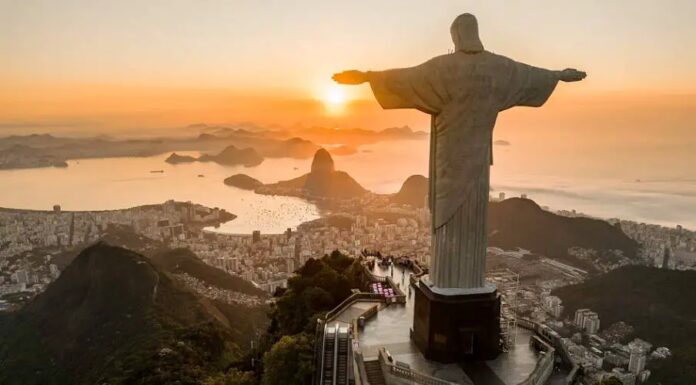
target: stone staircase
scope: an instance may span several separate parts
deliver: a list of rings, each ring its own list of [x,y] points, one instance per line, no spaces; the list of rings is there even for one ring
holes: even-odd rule
[[[382,371],[381,366],[378,360],[373,360],[371,361],[366,361],[364,362],[367,378],[370,385],[387,385]]]

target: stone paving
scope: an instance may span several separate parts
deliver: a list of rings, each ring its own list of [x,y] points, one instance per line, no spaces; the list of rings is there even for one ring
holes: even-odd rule
[[[413,296],[408,284],[410,271],[405,271],[399,267],[394,267],[392,277],[395,283],[399,284],[409,296],[406,305],[394,304],[380,310],[374,317],[367,321],[365,326],[359,335],[359,341],[366,360],[377,358],[379,348],[385,347],[395,360],[408,364],[412,368],[428,375],[463,384],[496,385],[517,384],[526,378],[536,365],[537,353],[528,345],[532,333],[524,329],[518,328],[515,348],[493,360],[484,362],[468,364],[442,364],[426,360],[410,338],[413,316]],[[386,276],[391,274],[390,269],[375,266],[373,272],[377,275]],[[340,319],[350,320],[348,315],[341,314]],[[348,309],[350,313],[358,310]],[[368,307],[374,305],[362,303]]]

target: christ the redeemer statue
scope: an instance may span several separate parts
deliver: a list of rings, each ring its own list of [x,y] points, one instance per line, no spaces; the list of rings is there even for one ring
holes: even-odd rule
[[[462,14],[456,18],[451,27],[451,34],[455,48],[454,53],[438,56],[414,67],[372,72],[346,71],[334,75],[333,79],[340,84],[358,84],[369,82],[379,104],[385,109],[414,108],[431,115],[430,176],[429,202],[432,218],[432,259],[430,279],[436,288],[475,289],[485,287],[485,261],[487,244],[486,225],[489,190],[489,172],[492,161],[492,133],[498,113],[514,106],[540,107],[550,97],[558,81],[572,82],[582,80],[587,74],[573,69],[556,71],[533,67],[485,50],[479,38],[477,20],[472,14]]]

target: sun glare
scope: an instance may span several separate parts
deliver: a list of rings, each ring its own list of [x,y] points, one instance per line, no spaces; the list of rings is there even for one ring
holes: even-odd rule
[[[331,85],[323,92],[322,100],[326,107],[328,111],[335,113],[341,111],[345,105],[347,101],[347,95],[345,90],[343,87],[336,85]]]

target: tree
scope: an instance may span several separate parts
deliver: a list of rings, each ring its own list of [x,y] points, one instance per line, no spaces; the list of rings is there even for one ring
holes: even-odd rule
[[[214,376],[208,378],[202,385],[256,385],[257,381],[252,372],[243,372],[233,368],[225,374],[218,374]]]
[[[351,288],[357,288],[366,291],[369,280],[359,261],[335,251],[319,259],[309,259],[304,266],[297,270],[297,275],[288,280],[288,288],[277,300],[271,316],[271,326],[268,331],[279,338],[284,335],[294,335],[314,328],[316,316],[333,308],[351,295]]]
[[[623,385],[623,383],[617,377],[611,376],[613,377],[606,378],[597,383],[597,385]]]
[[[304,385],[310,383],[314,370],[313,353],[311,337],[305,334],[299,334],[291,336],[283,336],[264,356],[264,373],[262,379],[262,385]]]

